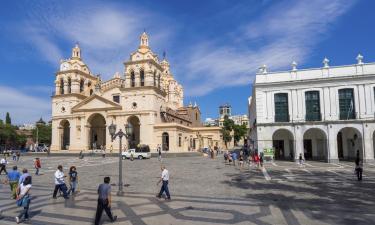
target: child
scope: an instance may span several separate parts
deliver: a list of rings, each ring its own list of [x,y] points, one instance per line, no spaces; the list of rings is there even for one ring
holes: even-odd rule
[[[242,153],[239,157],[239,162],[240,170],[242,171],[244,161]]]
[[[78,174],[76,170],[76,167],[75,166],[71,166],[70,169],[69,174],[70,190],[68,192],[68,196],[70,193],[74,194],[76,190],[78,181]]]

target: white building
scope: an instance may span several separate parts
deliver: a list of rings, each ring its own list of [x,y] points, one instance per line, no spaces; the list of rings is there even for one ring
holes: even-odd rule
[[[300,154],[304,154],[306,159],[320,159],[329,162],[336,162],[342,159],[354,159],[358,150],[365,162],[374,161],[375,103],[374,99],[375,83],[375,63],[362,63],[363,57],[358,55],[356,65],[331,67],[327,58],[323,59],[323,68],[297,70],[297,63],[293,62],[291,71],[281,72],[268,72],[266,66],[262,66],[256,76],[253,86],[253,95],[249,100],[250,129],[249,138],[256,148],[260,151],[266,148],[275,148],[275,158],[292,158],[297,159]]]

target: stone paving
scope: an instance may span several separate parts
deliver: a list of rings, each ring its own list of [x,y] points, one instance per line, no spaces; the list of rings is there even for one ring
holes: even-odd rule
[[[261,170],[253,166],[246,165],[243,172],[231,165],[225,165],[221,156],[214,160],[203,157],[187,157],[167,158],[162,160],[170,172],[170,189],[172,196],[172,201],[159,200],[154,197],[161,187],[156,185],[160,172],[160,162],[155,158],[147,160],[124,161],[125,196],[121,197],[115,196],[117,186],[113,186],[113,210],[119,219],[115,224],[139,224],[168,225],[187,224],[191,225],[226,224],[298,225],[331,224],[375,224],[374,192],[375,188],[375,165],[371,164],[365,166],[363,182],[356,181],[353,170],[353,163],[345,162],[338,164],[329,164],[317,162],[309,162],[301,167],[292,162],[280,161],[265,164],[265,169]],[[96,189],[98,184],[102,182],[104,176],[111,176],[113,185],[118,181],[118,159],[114,157],[103,159],[96,157],[87,157],[81,160],[76,157],[42,157],[42,175],[33,177],[32,199],[30,207],[31,219],[28,224],[49,224],[53,225],[64,224],[92,224],[96,208]],[[53,174],[58,163],[62,164],[66,173],[69,166],[74,165],[78,168],[80,193],[66,201],[62,198],[52,199],[53,183]],[[10,198],[10,191],[8,185],[0,185],[0,208],[4,211],[0,224],[14,224],[14,218],[20,210]],[[32,157],[23,157],[17,164],[21,168],[26,167],[33,173]],[[109,219],[103,214],[102,223],[110,224]],[[14,163],[10,163],[8,171]],[[6,177],[1,175],[0,180]]]

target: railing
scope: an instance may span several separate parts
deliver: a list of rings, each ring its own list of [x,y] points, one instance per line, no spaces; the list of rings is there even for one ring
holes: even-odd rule
[[[350,112],[352,113],[344,112],[340,112],[339,117],[340,120],[353,120],[358,118],[358,113],[356,112]]]
[[[290,120],[290,115],[288,114],[275,114],[275,122],[289,122]]]
[[[322,116],[321,113],[307,113],[305,116],[305,120],[308,121],[320,121],[322,120]]]

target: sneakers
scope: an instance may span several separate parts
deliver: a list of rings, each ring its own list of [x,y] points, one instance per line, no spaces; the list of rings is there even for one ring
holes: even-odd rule
[[[115,222],[117,220],[117,216],[114,216],[112,222]]]
[[[16,223],[19,224],[20,222],[20,220],[18,216],[16,218],[15,216]]]

